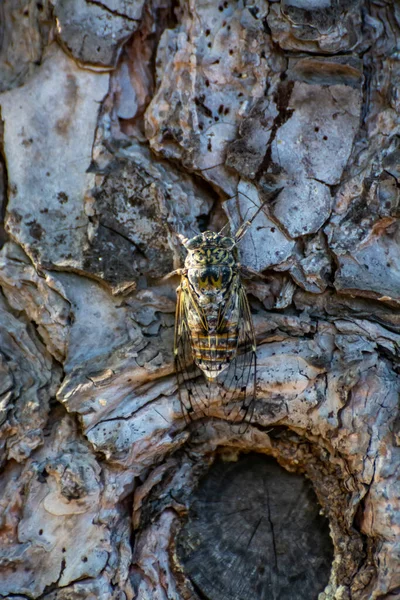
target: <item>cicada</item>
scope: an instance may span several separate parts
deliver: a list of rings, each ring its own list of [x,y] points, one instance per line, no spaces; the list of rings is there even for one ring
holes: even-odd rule
[[[251,271],[239,263],[238,244],[263,206],[261,205],[249,221],[245,221],[233,237],[225,236],[222,229],[219,233],[206,231],[190,239],[179,236],[187,252],[184,268],[173,272],[182,277],[177,292],[174,350],[175,366],[178,382],[178,392],[184,414],[191,420],[209,415],[212,404],[222,404],[231,420],[243,422],[248,418],[253,406],[256,394],[256,343],[250,308],[242,278]]]

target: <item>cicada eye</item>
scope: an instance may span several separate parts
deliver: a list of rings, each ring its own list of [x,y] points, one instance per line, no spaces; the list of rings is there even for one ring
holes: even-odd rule
[[[219,245],[224,248],[226,248],[230,249],[235,245],[235,241],[231,238],[227,237],[223,237],[221,240]]]
[[[191,250],[200,247],[203,243],[203,237],[200,235],[198,235],[191,239],[186,243],[186,248]]]

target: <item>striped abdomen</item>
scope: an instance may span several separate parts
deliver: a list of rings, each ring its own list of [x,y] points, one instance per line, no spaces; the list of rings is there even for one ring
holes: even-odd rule
[[[209,273],[208,282],[206,273],[200,273],[191,280],[202,277],[202,283],[209,282],[206,300],[199,291],[199,287],[191,286],[193,299],[198,301],[197,310],[190,311],[187,315],[194,361],[208,379],[214,379],[229,366],[230,362],[236,355],[238,343],[238,330],[239,308],[235,280],[230,286],[232,275],[231,269],[218,268],[219,281],[227,282],[229,286],[215,286],[213,295],[211,274]],[[215,282],[215,273],[212,274]],[[230,271],[229,275],[226,270]]]
[[[207,334],[207,331],[203,329],[199,330],[192,330],[192,349],[194,360],[198,367],[203,371],[207,378],[215,378],[224,370],[228,367],[231,360],[235,357],[237,349],[237,328],[233,328],[221,334]]]

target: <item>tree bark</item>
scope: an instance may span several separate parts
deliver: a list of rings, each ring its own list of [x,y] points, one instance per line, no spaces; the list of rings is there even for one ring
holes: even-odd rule
[[[4,0],[0,8],[0,103],[1,109],[0,226],[0,598],[66,600],[257,599],[400,600],[399,450],[400,234],[399,220],[400,134],[399,77],[400,9],[391,0],[283,0],[279,1],[133,0]],[[216,231],[229,221],[232,233],[264,203],[263,208],[240,245],[240,262],[261,275],[246,282],[257,340],[257,397],[245,431],[229,420],[220,401],[209,405],[207,417],[186,422],[180,405],[173,357],[176,278],[163,277],[183,264],[184,253],[177,234],[189,237],[208,229]]]

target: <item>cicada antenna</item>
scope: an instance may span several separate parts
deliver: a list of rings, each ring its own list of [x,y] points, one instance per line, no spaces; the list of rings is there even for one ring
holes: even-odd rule
[[[229,228],[230,225],[229,220],[222,228],[218,233],[218,235],[224,235],[224,231],[228,228]]]
[[[256,206],[257,206],[253,199],[248,196],[248,195],[241,191],[239,191],[233,196],[229,197],[226,201],[234,198],[240,195],[244,196],[245,197]],[[227,222],[218,233],[221,235],[224,233],[225,229],[229,227],[231,223]],[[246,211],[244,219],[246,219],[247,215],[250,210],[250,206]],[[265,203],[269,200],[269,198],[262,204],[261,208],[263,207]],[[252,219],[253,220],[254,216]]]
[[[198,235],[199,231],[198,233],[198,230],[195,229],[192,223],[190,223],[189,226],[190,230],[192,231],[194,235]]]
[[[246,220],[239,228],[235,235],[234,234],[235,245],[242,239],[255,219],[262,210],[267,203],[275,199],[283,189],[282,187],[274,191],[272,195],[265,199],[255,212],[250,219]],[[239,192],[247,198],[255,205],[254,201],[245,194],[243,192]],[[249,208],[246,213],[246,215],[248,214]]]

